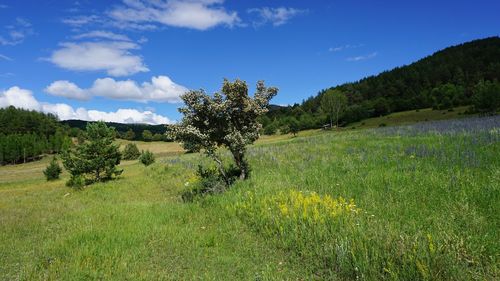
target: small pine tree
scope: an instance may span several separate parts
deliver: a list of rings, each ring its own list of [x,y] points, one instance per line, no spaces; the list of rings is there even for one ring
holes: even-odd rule
[[[121,154],[119,150],[119,146],[113,143],[115,137],[114,128],[108,128],[104,122],[88,123],[86,130],[88,141],[76,147],[76,149],[64,151],[62,155],[63,164],[66,169],[71,175],[71,179],[68,184],[72,183],[77,178],[79,183],[83,177],[85,184],[109,180],[116,176],[118,176],[123,172],[115,167],[120,164]]]
[[[62,169],[57,160],[55,156],[50,163],[43,172],[46,177],[47,181],[50,181],[59,179]]]
[[[123,155],[123,159],[126,160],[134,160],[138,158],[141,154],[136,144],[134,143],[130,143],[126,145],[122,153]]]
[[[155,162],[155,158],[153,153],[147,150],[148,151],[142,151],[142,153],[139,159],[141,163],[145,165],[146,166],[148,166],[154,163]]]

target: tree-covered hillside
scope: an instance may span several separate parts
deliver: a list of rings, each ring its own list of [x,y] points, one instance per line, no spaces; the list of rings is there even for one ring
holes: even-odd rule
[[[160,125],[138,124],[127,124],[111,122],[106,122],[106,126],[115,128],[118,138],[130,140],[159,141],[165,141],[170,140],[164,135],[167,130],[167,125]],[[81,120],[65,120],[60,122],[74,129],[84,130],[89,122]]]
[[[414,63],[362,79],[356,82],[344,84],[320,91],[317,95],[293,106],[276,108],[268,113],[267,117],[262,120],[266,128],[270,126],[280,127],[285,126],[292,117],[300,122],[302,128],[314,128],[326,123],[328,117],[321,109],[322,97],[329,91],[335,90],[344,93],[348,99],[348,105],[341,119],[342,123],[349,123],[370,117],[379,116],[394,112],[431,107],[442,109],[446,109],[461,105],[482,104],[479,100],[492,99],[500,99],[500,93],[495,93],[498,86],[496,82],[500,77],[500,37],[492,37],[462,44],[444,49]],[[490,81],[492,85],[487,83],[488,91],[493,93],[481,93],[474,97],[478,93],[484,88],[484,84],[478,84],[482,81]],[[498,102],[495,107],[486,111],[498,110]],[[475,108],[479,111],[485,111],[480,108]]]
[[[30,161],[38,158],[41,154],[48,153],[56,153],[65,147],[69,146],[71,142],[67,133],[68,129],[60,125],[56,116],[48,114],[11,107],[0,108],[0,165]]]

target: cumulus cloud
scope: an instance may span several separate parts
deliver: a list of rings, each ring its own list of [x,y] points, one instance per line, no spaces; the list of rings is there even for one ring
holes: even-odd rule
[[[56,81],[46,87],[45,92],[52,95],[82,100],[87,100],[93,96],[97,96],[120,100],[129,100],[141,102],[150,102],[148,101],[175,103],[180,102],[180,96],[189,90],[183,86],[179,85],[174,82],[167,76],[152,77],[151,82],[145,82],[139,85],[134,81],[130,80],[117,81],[111,78],[96,79],[90,88],[86,89],[82,89],[72,82],[66,81]]]
[[[346,58],[347,61],[355,62],[358,61],[366,60],[374,58],[379,54],[377,52],[373,52],[373,53],[366,55],[351,57]]]
[[[89,121],[101,121],[123,123],[167,124],[174,123],[170,119],[164,116],[156,114],[150,110],[144,111],[139,111],[135,109],[119,109],[114,112],[107,112],[95,110],[88,110],[82,107],[75,109],[68,104],[60,103],[52,104],[54,103],[38,102],[31,91],[14,86],[4,91],[0,92],[0,108],[11,106],[48,113],[51,113],[59,117],[60,120],[79,119]]]
[[[282,7],[276,8],[262,7],[264,8],[257,8],[249,9],[248,12],[257,14],[259,18],[253,22],[254,26],[258,26],[263,25],[269,23],[275,26],[279,26],[285,24],[292,18],[298,15],[306,12],[306,10],[302,10],[293,8]]]
[[[124,0],[123,5],[116,7],[109,12],[108,16],[124,27],[139,28],[144,24],[156,24],[202,30],[206,30],[220,25],[233,26],[241,21],[236,12],[230,12],[225,10],[221,5],[225,0],[187,0],[183,1],[179,0]]]
[[[97,42],[67,43],[61,43],[59,49],[54,51],[51,56],[47,60],[62,68],[77,71],[105,71],[112,76],[124,76],[134,74],[140,72],[150,71],[143,62],[141,57],[136,55],[131,54],[130,50],[138,49],[140,47],[136,44],[131,42],[125,42],[111,41],[109,42]]]
[[[88,100],[91,96],[87,94],[84,90],[80,89],[77,85],[71,82],[64,80],[60,80],[54,82],[47,87],[44,91],[52,95],[57,96],[80,100]]]

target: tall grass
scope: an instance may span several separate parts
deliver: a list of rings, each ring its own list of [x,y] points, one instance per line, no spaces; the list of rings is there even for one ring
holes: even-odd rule
[[[344,132],[314,132],[306,137],[267,139],[249,149],[248,156],[252,169],[252,178],[237,183],[225,193],[206,197],[191,203],[183,203],[180,196],[186,182],[191,179],[198,164],[209,165],[210,161],[198,154],[177,155],[161,158],[162,151],[157,147],[158,162],[147,168],[130,161],[125,162],[123,176],[115,181],[95,185],[78,192],[65,188],[63,180],[45,183],[42,172],[44,165],[34,163],[0,169],[0,279],[5,280],[297,280],[493,280],[499,279],[500,227],[500,116],[402,127]],[[231,156],[222,152],[229,161]]]
[[[348,280],[356,279],[369,280],[493,280],[499,277],[498,259],[500,251],[499,243],[500,217],[500,144],[499,117],[454,121],[443,121],[421,125],[349,133],[324,135],[296,140],[285,145],[256,147],[251,150],[251,162],[255,168],[254,179],[240,185],[228,198],[232,199],[232,212],[253,229],[304,261],[304,266],[321,278]],[[314,194],[320,198],[351,198],[362,211],[354,217],[340,215],[341,220],[294,220],[278,210],[285,194],[298,191]]]

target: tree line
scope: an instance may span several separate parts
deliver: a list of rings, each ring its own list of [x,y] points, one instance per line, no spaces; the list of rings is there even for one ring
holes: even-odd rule
[[[305,100],[300,104],[284,107],[275,106],[270,108],[269,112],[259,120],[264,124],[264,133],[271,134],[279,129],[286,132],[298,122],[300,129],[320,128],[326,124],[333,123],[331,112],[325,110],[325,103],[328,103],[328,96],[334,93],[341,93],[346,99],[345,108],[338,115],[339,125],[356,122],[366,118],[382,116],[394,112],[432,107],[436,109],[450,109],[457,106],[472,105],[471,110],[478,112],[495,112],[499,110],[500,93],[496,90],[499,86],[500,72],[500,37],[492,37],[462,44],[447,48],[409,65],[383,72],[379,75],[368,77],[352,83],[348,83],[322,90],[316,95]],[[488,100],[494,103],[484,102]]]
[[[167,137],[166,133],[168,130],[168,125],[160,125],[138,124],[126,124],[111,122],[106,122],[106,126],[115,128],[115,137],[117,138],[134,141],[173,141]],[[72,130],[72,136],[76,137],[84,132],[89,121],[77,120],[66,120],[61,122],[62,124],[70,126]]]
[[[12,107],[9,107],[0,109],[0,165],[11,164],[26,162],[38,159],[41,155],[49,153],[57,153],[71,145],[71,140],[68,134],[68,129],[60,125],[56,116]]]

